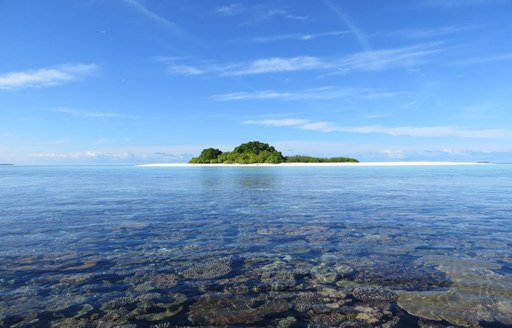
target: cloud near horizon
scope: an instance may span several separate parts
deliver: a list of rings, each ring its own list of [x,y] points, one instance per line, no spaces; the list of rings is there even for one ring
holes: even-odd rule
[[[0,157],[3,161],[16,164],[59,164],[63,163],[84,164],[94,163],[111,164],[137,164],[154,163],[177,162],[188,162],[192,157],[197,155],[205,147],[194,145],[177,145],[179,146],[157,147],[135,147],[112,149],[94,149],[62,151],[52,150],[30,151],[3,151],[0,148]]]
[[[0,89],[8,89],[28,87],[33,87],[37,88],[44,87],[53,86],[77,80],[98,71],[98,66],[95,64],[67,64],[52,68],[43,68],[35,70],[22,71],[18,72],[12,72],[0,75]]]
[[[282,127],[294,127],[305,130],[317,131],[326,133],[337,132],[349,133],[366,134],[378,133],[393,136],[424,137],[429,138],[447,137],[470,138],[492,138],[503,139],[512,138],[512,130],[504,129],[472,129],[453,126],[436,126],[418,127],[406,126],[394,127],[372,126],[338,126],[330,122],[320,121],[313,121],[302,119],[268,119],[266,120],[249,120],[243,121],[243,124],[261,125],[265,126]]]

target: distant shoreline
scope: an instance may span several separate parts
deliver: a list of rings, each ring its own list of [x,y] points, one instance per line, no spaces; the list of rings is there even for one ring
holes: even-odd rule
[[[263,167],[362,167],[395,166],[465,166],[486,165],[490,165],[493,163],[481,162],[366,162],[352,163],[340,162],[338,163],[291,163],[269,164],[265,163],[251,164],[199,164],[177,163],[163,163],[145,164],[135,165],[138,167],[256,167],[254,166]]]

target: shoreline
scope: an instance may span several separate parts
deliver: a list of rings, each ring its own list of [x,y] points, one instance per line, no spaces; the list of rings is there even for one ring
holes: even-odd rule
[[[484,162],[486,163],[474,162],[421,162],[369,162],[349,163],[345,162],[333,163],[290,163],[270,164],[266,163],[248,164],[200,164],[178,163],[163,163],[141,164],[134,166],[141,167],[368,167],[391,166],[464,166],[487,165],[492,165],[492,163]]]

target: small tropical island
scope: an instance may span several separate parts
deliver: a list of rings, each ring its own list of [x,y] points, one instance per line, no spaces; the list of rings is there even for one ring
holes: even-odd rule
[[[346,157],[338,157],[324,158],[301,155],[285,156],[279,151],[269,144],[256,141],[251,141],[240,145],[236,147],[230,152],[222,152],[221,150],[214,148],[203,149],[199,156],[193,158],[188,162],[191,164],[258,164],[303,163],[359,163],[357,159]]]

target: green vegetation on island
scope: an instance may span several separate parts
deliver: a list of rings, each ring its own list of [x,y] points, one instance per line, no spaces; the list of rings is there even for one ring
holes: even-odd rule
[[[292,156],[287,156],[285,162],[288,163],[329,163],[346,162],[357,163],[360,161],[358,160],[353,158],[345,157],[338,157],[324,158],[316,157],[301,155],[294,155]]]
[[[252,141],[236,146],[232,152],[223,152],[219,149],[211,148],[204,149],[198,157],[194,157],[188,162],[192,164],[246,164],[267,163],[271,164],[288,163],[321,163],[350,162],[355,163],[360,161],[356,159],[345,157],[322,158],[302,155],[286,156],[268,144],[257,141]]]

